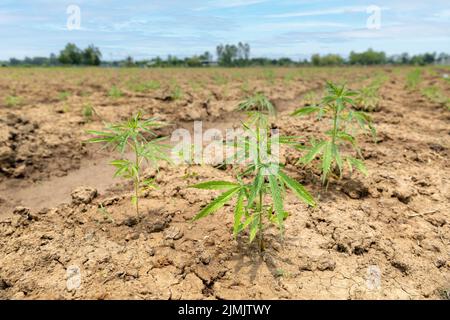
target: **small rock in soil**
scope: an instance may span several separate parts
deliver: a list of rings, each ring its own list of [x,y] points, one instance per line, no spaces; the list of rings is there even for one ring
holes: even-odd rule
[[[403,274],[408,275],[410,270],[410,267],[406,264],[400,261],[396,260],[395,260],[391,262],[391,265],[403,273]]]
[[[361,183],[362,182],[356,181],[351,180],[346,182],[343,186],[342,191],[350,197],[350,198],[355,199],[359,199],[367,197],[368,193],[368,188]]]
[[[158,219],[149,225],[147,227],[147,231],[150,233],[154,233],[163,231],[167,226],[168,225],[168,221],[167,220],[162,218],[158,218]]]
[[[309,258],[300,258],[299,266],[299,270],[302,271],[312,271],[313,269],[312,263],[311,262]]]
[[[14,152],[10,147],[6,146],[1,146],[0,149],[0,162],[14,162]]]
[[[167,239],[179,240],[180,239],[183,237],[183,232],[180,228],[176,227],[171,227],[164,231],[164,238]]]
[[[446,260],[444,259],[439,259],[435,262],[435,266],[438,268],[441,268],[445,266],[446,264]]]
[[[325,271],[327,270],[332,271],[334,270],[336,266],[336,262],[330,258],[328,257],[322,257],[318,262],[317,269],[321,271]]]
[[[414,193],[413,189],[405,184],[400,184],[393,193],[392,196],[395,197],[401,202],[405,204],[408,204],[411,200],[414,194]]]
[[[97,191],[95,188],[87,187],[79,187],[72,191],[71,195],[73,204],[87,204],[91,203],[93,199],[97,196]]]
[[[138,224],[138,222],[137,218],[133,217],[128,217],[123,223],[125,226],[132,227]]]
[[[6,280],[0,278],[0,290],[5,290],[11,286],[5,281]]]
[[[429,143],[429,145],[430,149],[438,153],[442,153],[442,152],[446,151],[446,148],[443,146],[439,144],[435,143]]]
[[[120,202],[120,197],[118,196],[114,196],[103,200],[103,202],[101,204],[104,206],[109,206],[118,202],[119,200]]]
[[[209,264],[211,260],[211,257],[207,252],[203,252],[200,256],[200,260],[204,265],[208,265]]]
[[[19,206],[14,208],[13,213],[22,217],[26,219],[31,220],[30,209],[25,207]]]
[[[17,178],[21,178],[25,176],[26,169],[26,165],[25,164],[21,164],[13,170],[13,177]]]

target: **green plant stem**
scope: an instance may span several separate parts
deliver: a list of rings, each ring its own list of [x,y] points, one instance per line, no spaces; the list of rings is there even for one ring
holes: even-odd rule
[[[137,171],[137,174],[135,178],[135,184],[134,182],[135,192],[135,198],[136,212],[138,219],[139,217],[139,201],[138,192],[140,180],[139,171],[139,160],[138,147],[136,142],[134,143],[135,155],[135,163]]]
[[[263,220],[262,210],[263,194],[260,190],[259,195],[258,213],[259,215],[259,234],[260,232],[259,239],[259,243],[260,251],[261,253],[264,249],[264,247],[263,240],[264,242],[263,227],[262,218]]]
[[[259,217],[259,245],[260,251],[261,253],[264,249],[263,240],[264,242],[263,235],[263,225],[262,221],[263,217],[262,213],[263,199],[263,192],[259,190],[259,201],[257,209]],[[259,175],[259,171],[263,169],[259,168],[259,167],[261,163],[261,151],[260,146],[261,140],[260,123],[261,119],[258,119],[256,123],[256,128],[257,157],[258,170],[257,174]]]
[[[334,146],[336,139],[338,125],[337,120],[338,122],[338,107],[337,105],[334,111],[334,119],[333,128],[332,143]]]
[[[338,127],[338,114],[339,106],[336,105],[335,109],[334,110],[333,126],[332,139],[332,145],[334,146],[336,142],[336,138]],[[325,185],[325,190],[329,189],[328,188],[329,181],[328,176],[328,172],[326,177],[324,181],[323,180],[323,185]]]

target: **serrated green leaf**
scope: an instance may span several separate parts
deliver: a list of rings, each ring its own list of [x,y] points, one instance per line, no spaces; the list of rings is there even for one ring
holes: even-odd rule
[[[313,198],[300,183],[299,183],[280,170],[278,174],[278,175],[283,182],[292,190],[299,199],[303,201],[307,204],[311,206],[316,206],[315,202]]]
[[[300,159],[300,160],[303,164],[307,164],[314,160],[316,156],[320,153],[327,142],[325,141],[321,141],[313,146],[305,156]]]
[[[353,166],[362,173],[366,176],[368,175],[368,172],[363,162],[363,161],[360,160],[355,158],[349,157],[347,159],[350,163]]]
[[[284,217],[284,210],[283,201],[278,182],[277,178],[273,175],[269,175],[268,178],[271,192],[272,200],[274,205],[274,209],[277,216],[277,222],[280,228],[282,228]]]
[[[242,225],[241,220],[244,214],[244,201],[245,193],[243,189],[240,190],[236,204],[234,212],[234,223],[233,232],[235,237],[236,237],[240,230]]]
[[[324,151],[322,159],[322,176],[323,182],[325,182],[327,178],[330,171],[333,158],[333,151],[332,149],[333,145],[331,142],[327,142],[325,146],[324,147]]]
[[[258,231],[262,232],[259,229],[259,222],[260,218],[258,214],[254,214],[252,217],[251,225],[250,228],[250,232],[249,241],[251,244],[254,240],[258,232]]]
[[[241,188],[239,187],[235,187],[225,192],[219,196],[210,203],[204,208],[195,216],[193,220],[197,220],[206,216],[213,213],[225,205]]]
[[[294,116],[301,116],[308,115],[315,112],[319,112],[321,108],[316,106],[310,106],[306,107],[300,108],[294,111],[291,115]]]
[[[338,131],[336,134],[336,136],[337,138],[350,143],[353,145],[355,144],[355,138],[351,135],[347,133],[342,131]]]
[[[333,145],[333,156],[336,161],[337,166],[338,166],[340,177],[342,177],[343,167],[343,162],[342,158],[340,154],[340,152],[337,145]]]
[[[247,208],[250,208],[253,204],[258,195],[261,190],[264,181],[264,177],[262,174],[262,170],[259,170],[251,186],[250,187],[250,193],[247,204]]]
[[[211,181],[209,182],[201,183],[190,186],[188,187],[192,188],[208,190],[228,190],[239,186],[239,184],[231,182],[223,181]]]

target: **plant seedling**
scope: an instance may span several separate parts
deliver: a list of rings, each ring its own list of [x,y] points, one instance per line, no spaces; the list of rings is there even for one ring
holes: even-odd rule
[[[15,96],[10,95],[5,98],[5,103],[7,107],[13,107],[17,106],[21,104],[23,99],[21,97]]]
[[[130,87],[133,91],[141,93],[150,91],[151,90],[156,90],[160,88],[160,82],[156,80],[151,80],[149,81],[130,85]]]
[[[354,157],[348,155],[344,155],[342,151],[344,144],[349,144],[356,153],[362,158],[360,150],[358,146],[356,137],[348,129],[354,129],[352,125],[356,124],[365,131],[370,131],[374,137],[376,135],[375,129],[372,125],[371,118],[366,114],[360,111],[350,109],[355,103],[352,97],[358,94],[345,88],[345,85],[338,86],[328,81],[327,86],[328,94],[322,98],[321,103],[317,106],[311,106],[298,109],[292,114],[295,116],[301,116],[311,114],[317,112],[320,119],[324,114],[331,113],[332,121],[332,125],[331,129],[325,132],[327,139],[311,139],[309,147],[302,147],[308,152],[298,162],[306,165],[312,162],[317,156],[321,156],[321,161],[322,179],[323,185],[328,185],[329,177],[333,170],[334,164],[341,178],[346,163],[351,172],[355,168],[367,176],[367,171],[363,161]]]
[[[239,110],[247,110],[250,114],[250,122],[242,124],[245,132],[237,142],[233,141],[232,144],[237,150],[234,156],[238,164],[243,164],[245,160],[250,158],[250,163],[246,164],[243,171],[236,175],[236,182],[220,181],[210,181],[190,186],[197,189],[210,190],[220,190],[225,191],[203,208],[194,218],[194,221],[207,216],[217,211],[234,198],[236,199],[234,207],[234,223],[233,232],[235,237],[244,230],[249,229],[249,241],[253,242],[259,234],[259,250],[264,250],[263,232],[265,228],[264,223],[265,219],[278,226],[282,235],[284,230],[284,221],[288,215],[284,208],[284,202],[286,189],[291,189],[300,200],[311,206],[315,206],[315,201],[302,185],[292,178],[282,170],[271,152],[273,143],[267,136],[269,125],[268,117],[274,114],[275,108],[266,97],[259,94],[256,98],[250,98],[239,105]],[[281,137],[278,142],[288,141],[288,137]],[[272,201],[267,201],[268,195]]]
[[[144,161],[158,169],[158,161],[162,160],[170,162],[169,158],[166,154],[164,149],[169,147],[160,143],[164,138],[157,138],[156,134],[153,130],[164,126],[165,124],[154,119],[143,120],[140,112],[127,121],[115,124],[107,124],[104,131],[88,131],[88,133],[97,136],[88,140],[89,143],[103,143],[105,147],[109,147],[120,153],[121,158],[110,163],[116,168],[115,177],[122,177],[133,181],[134,189],[134,194],[132,197],[132,202],[135,206],[137,215],[139,218],[139,196],[140,186],[149,187],[153,187],[152,180],[141,180],[141,171]],[[125,154],[128,151],[132,151],[134,155],[134,161],[126,159]]]
[[[274,85],[275,83],[276,76],[274,71],[269,69],[264,71],[264,77],[270,85]]]
[[[94,108],[91,104],[87,104],[83,106],[82,113],[83,117],[88,121],[91,121],[93,116],[96,112]]]
[[[123,92],[116,86],[112,86],[108,93],[108,96],[115,99],[123,96]]]
[[[260,93],[256,93],[256,94],[252,96],[241,102],[238,106],[238,111],[244,111],[249,113],[251,119],[253,119],[252,123],[255,124],[255,121],[264,121],[261,126],[266,127],[268,118],[276,116],[276,110],[274,106],[268,98],[264,94]]]
[[[71,95],[70,92],[66,91],[62,91],[64,92],[60,92],[58,95],[58,99],[61,101],[66,101],[70,96]]]
[[[430,86],[428,87],[427,87],[422,90],[422,94],[426,97],[431,101],[439,104],[447,108],[448,109],[450,109],[450,98],[449,98],[436,86]]]
[[[358,93],[354,99],[355,101],[355,109],[364,111],[369,112],[377,111],[379,108],[379,104],[380,100],[379,91],[384,82],[389,78],[383,73],[377,75],[373,81],[367,86],[359,90]]]
[[[420,84],[421,80],[422,71],[419,69],[415,69],[407,74],[406,83],[406,88],[409,90],[414,90],[418,88],[416,87]]]
[[[379,106],[379,100],[380,100],[379,96],[378,87],[372,84],[366,87],[364,87],[358,91],[358,94],[355,98],[355,108],[358,110],[362,110],[368,112],[372,112],[378,110]]]
[[[213,75],[213,80],[215,84],[220,86],[225,85],[228,83],[228,80],[226,76],[217,73]]]

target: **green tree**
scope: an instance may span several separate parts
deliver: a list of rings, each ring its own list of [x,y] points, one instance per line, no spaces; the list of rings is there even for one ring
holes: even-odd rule
[[[387,61],[386,55],[385,53],[381,51],[381,52],[374,51],[373,49],[368,49],[367,51],[360,53],[356,53],[352,51],[349,58],[349,63],[353,65],[357,64],[362,65],[370,65],[385,64]]]
[[[93,45],[89,45],[83,52],[83,64],[96,66],[100,65],[101,61],[101,57],[102,55],[99,49]]]
[[[82,63],[82,61],[83,57],[82,52],[75,44],[69,43],[68,43],[65,48],[61,51],[60,50],[60,54],[58,58],[59,62],[66,65],[78,65]]]
[[[311,61],[314,66],[320,66],[321,60],[321,58],[319,54],[313,54],[311,58]]]
[[[250,45],[246,43],[239,42],[238,45],[234,45],[226,44],[227,45],[220,44],[216,49],[219,65],[224,66],[237,66],[235,65],[241,66],[249,64],[250,52]]]

